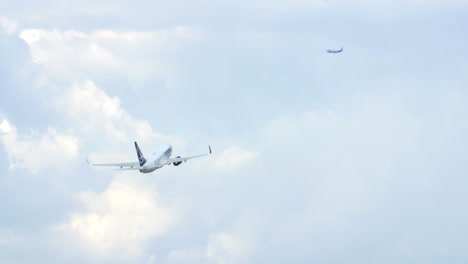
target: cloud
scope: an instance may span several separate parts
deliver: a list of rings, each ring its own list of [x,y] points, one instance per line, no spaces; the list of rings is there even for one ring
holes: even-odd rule
[[[238,169],[246,165],[254,160],[258,155],[258,153],[254,151],[244,149],[238,146],[231,146],[223,151],[215,157],[214,164],[214,168],[218,170],[231,170]]]
[[[26,168],[35,173],[48,168],[61,168],[78,157],[79,150],[78,138],[60,133],[55,128],[49,128],[45,133],[41,135],[37,132],[33,130],[28,135],[18,135],[16,127],[10,124],[9,120],[5,119],[0,124],[0,136],[3,143],[8,154],[11,169],[18,168]]]
[[[61,128],[50,127],[42,134],[35,130],[23,135],[18,133],[15,126],[5,119],[0,123],[0,133],[1,139],[7,151],[11,168],[27,168],[35,173],[48,168],[64,168],[70,165],[69,163],[84,155],[88,156],[92,159],[107,161],[126,160],[130,161],[136,159],[132,142],[139,141],[143,147],[143,151],[150,151],[147,146],[153,147],[160,144],[169,142],[180,150],[184,147],[185,143],[182,139],[174,136],[160,134],[155,132],[148,121],[135,118],[126,112],[122,107],[118,97],[111,97],[101,90],[92,81],[86,81],[82,83],[75,84],[69,88],[43,92],[46,96],[49,104],[53,107],[64,121]]]
[[[107,140],[121,143],[131,141],[133,137],[144,141],[148,141],[154,136],[159,136],[154,134],[150,125],[147,121],[135,119],[126,112],[121,106],[121,100],[117,97],[111,97],[101,90],[91,81],[87,81],[82,83],[73,85],[70,89],[65,89],[55,101],[55,107],[67,117],[73,120],[73,126],[83,134],[90,136],[94,134],[102,135],[106,135]]]
[[[92,81],[86,81],[82,83],[73,85],[72,87],[59,92],[54,96],[56,99],[54,104],[55,108],[67,118],[69,127],[82,137],[83,149],[92,153],[90,158],[103,161],[114,162],[120,160],[126,160],[130,161],[136,159],[136,155],[134,151],[132,141],[138,141],[143,147],[143,152],[149,152],[148,146],[153,147],[160,144],[169,142],[179,149],[183,148],[185,142],[180,138],[155,132],[148,121],[139,119],[132,116],[123,109],[121,105],[121,100],[117,97],[111,97],[97,87]],[[95,152],[99,149],[98,153]]]
[[[140,32],[119,32],[108,30],[98,30],[87,33],[76,31],[67,31],[36,29],[26,29],[21,31],[20,36],[28,45],[34,62],[42,67],[43,74],[41,82],[43,83],[72,80],[101,79],[103,75],[110,75],[125,79],[136,86],[147,81],[170,75],[172,62],[166,59],[168,55],[177,52],[183,47],[184,43],[196,41],[200,34],[198,29],[188,26],[175,26],[174,28]]]
[[[118,176],[103,193],[88,191],[81,192],[78,197],[79,201],[84,205],[85,211],[71,214],[67,222],[57,226],[58,230],[67,234],[72,237],[77,237],[82,245],[90,251],[106,256],[114,254],[133,256],[140,256],[143,252],[147,241],[162,235],[168,231],[173,223],[175,218],[174,212],[168,206],[164,205],[151,187],[127,177]]]
[[[0,27],[8,34],[12,34],[16,32],[18,28],[17,22],[14,21],[6,17],[2,16],[0,16]]]
[[[226,264],[243,263],[250,262],[249,257],[256,252],[254,251],[258,246],[254,241],[251,233],[245,232],[248,230],[242,229],[238,229],[230,232],[222,232],[214,233],[210,234],[206,249],[206,256],[207,260],[212,261],[218,264]]]
[[[108,30],[97,30],[90,33],[75,31],[66,31],[35,29],[25,29],[19,34],[29,47],[33,60],[39,67],[40,76],[37,84],[38,92],[47,104],[53,106],[58,113],[65,119],[66,126],[83,140],[84,151],[94,151],[88,146],[98,146],[106,144],[111,146],[107,152],[102,155],[110,159],[121,159],[126,157],[117,153],[128,153],[128,148],[115,147],[121,145],[130,146],[132,141],[137,140],[144,145],[148,144],[153,145],[170,142],[177,148],[182,148],[183,144],[181,139],[171,136],[162,135],[154,132],[149,122],[138,117],[134,117],[122,108],[120,99],[116,96],[109,95],[108,91],[113,91],[113,87],[99,88],[96,82],[107,84],[111,83],[114,87],[113,79],[118,78],[128,79],[132,82],[141,83],[149,79],[164,78],[170,69],[171,62],[164,59],[167,54],[178,50],[183,43],[196,40],[199,36],[197,29],[186,26],[177,26],[173,28],[142,32],[116,32]],[[125,95],[136,95],[126,91]]]
[[[461,243],[451,235],[463,230],[466,218],[458,205],[465,200],[466,151],[461,146],[466,143],[466,111],[463,86],[446,100],[454,111],[449,111],[435,100],[428,102],[426,95],[432,93],[439,99],[443,94],[430,78],[423,86],[419,81],[409,84],[399,75],[403,71],[414,78],[430,76],[423,67],[389,67],[382,54],[405,66],[407,53],[419,52],[415,49],[392,49],[398,56],[371,52],[376,45],[383,51],[394,44],[390,39],[407,43],[403,33],[414,34],[413,28],[391,23],[392,31],[379,35],[381,25],[358,15],[359,24],[352,21],[357,8],[376,15],[380,4],[395,20],[391,6],[406,11],[417,2],[321,1],[289,0],[232,3],[205,1],[208,5],[193,4],[174,13],[167,11],[185,3],[160,4],[161,10],[119,2],[116,9],[86,7],[69,18],[87,22],[82,12],[93,12],[100,19],[75,27],[60,19],[74,13],[74,8],[54,9],[50,17],[28,21],[48,21],[49,28],[71,28],[75,30],[24,29],[19,34],[29,48],[40,76],[36,89],[26,90],[27,95],[43,101],[42,108],[54,113],[38,123],[54,125],[24,133],[19,127],[32,127],[19,117],[0,122],[0,136],[4,144],[26,146],[19,155],[9,146],[6,153],[14,166],[37,167],[23,160],[27,152],[44,159],[50,154],[66,165],[78,163],[75,155],[90,154],[95,161],[110,162],[136,160],[131,140],[142,140],[143,148],[165,142],[182,145],[182,138],[160,133],[171,130],[160,116],[173,120],[174,127],[181,129],[191,144],[197,144],[201,135],[210,138],[210,142],[229,142],[224,149],[218,146],[210,157],[176,168],[159,170],[152,175],[119,174],[107,169],[108,178],[99,171],[70,166],[59,190],[44,199],[44,208],[56,207],[50,202],[76,196],[76,204],[66,204],[56,216],[41,210],[16,213],[23,222],[31,223],[23,214],[43,219],[37,230],[50,223],[66,237],[62,247],[51,246],[49,231],[34,234],[12,222],[12,232],[0,233],[0,244],[17,240],[13,234],[21,234],[20,243],[32,240],[30,248],[44,258],[83,263],[101,256],[96,262],[145,263],[260,263],[267,262],[324,263],[363,262],[414,263],[434,256],[431,250],[439,249],[461,259],[466,257]],[[15,196],[18,204],[33,196],[36,186],[18,171],[9,170],[1,185],[4,189],[26,191]],[[332,58],[323,53],[324,41],[317,41],[316,34],[326,39],[347,38],[351,52]],[[145,29],[188,22],[198,26],[175,26],[163,30],[139,31],[122,19],[137,21]],[[160,19],[154,12],[165,12],[169,20],[145,23],[143,16]],[[417,4],[424,13],[427,6],[443,6],[442,0]],[[180,84],[178,96],[164,94],[164,90],[175,85]],[[122,6],[130,6],[138,17],[120,14]],[[67,142],[76,142],[76,151],[61,153],[56,149],[67,149]],[[110,12],[120,24],[109,23],[100,16]],[[3,208],[7,215],[19,209],[5,202]],[[135,90],[146,82],[148,91],[139,97]],[[443,20],[423,19],[418,22],[429,26]],[[309,10],[318,6],[324,7],[316,17]],[[79,247],[87,249],[78,257],[72,251]],[[174,206],[171,201],[182,199],[185,207]],[[126,30],[95,30],[95,28],[122,28]],[[438,82],[448,85],[443,72]],[[15,88],[11,98],[22,98]],[[147,105],[145,114],[135,105]],[[240,220],[246,221],[236,228],[231,227]],[[436,55],[431,65],[441,64]],[[27,189],[17,188],[20,183],[31,187]],[[184,129],[190,121],[195,128]],[[372,36],[373,41],[364,40],[363,36]],[[206,30],[213,34],[204,40]],[[362,97],[363,91],[375,95]],[[44,151],[31,150],[31,146],[38,147]],[[440,49],[452,50],[441,43]],[[451,83],[460,82],[456,75]],[[15,100],[14,107],[23,105]]]
[[[136,159],[132,141],[140,141],[144,151],[151,150],[146,147],[169,142],[180,149],[184,142],[179,138],[160,134],[155,132],[148,121],[132,116],[122,107],[120,99],[107,93],[98,87],[94,81],[81,77],[97,70],[93,66],[131,68],[135,58],[130,54],[127,59],[121,52],[117,57],[110,50],[120,53],[122,47],[104,48],[94,42],[105,43],[109,46],[119,43],[126,47],[127,51],[134,49],[144,53],[143,46],[148,44],[165,43],[172,49],[172,44],[166,42],[172,35],[161,30],[160,34],[147,33],[123,34],[107,31],[95,32],[91,35],[73,31],[62,34],[58,31],[26,30],[20,34],[30,48],[33,59],[41,76],[34,93],[46,103],[56,114],[54,123],[61,126],[57,128],[50,128],[42,135],[35,131],[31,131],[30,135],[18,135],[16,127],[7,120],[0,123],[0,136],[6,148],[12,168],[26,167],[36,173],[41,173],[44,169],[56,167],[67,168],[76,174],[78,166],[74,166],[78,157],[91,153],[89,157],[103,162],[130,161]],[[69,220],[55,226],[67,237],[67,241],[78,240],[90,255],[89,260],[96,256],[104,256],[103,259],[112,258],[112,253],[133,259],[143,256],[147,242],[167,232],[173,223],[175,213],[161,202],[155,190],[149,184],[118,178],[113,180],[104,192],[81,191],[78,197],[78,204],[82,204],[86,209],[69,208]],[[173,33],[184,38],[190,33],[178,27]],[[60,186],[68,190],[69,179],[61,178]],[[71,56],[81,52],[89,52],[89,56]],[[80,179],[89,179],[88,175],[81,175]],[[132,69],[136,73],[138,69]]]
[[[184,263],[202,263],[206,260],[205,251],[204,253],[201,249],[197,249],[191,248],[190,249],[172,250],[170,251],[166,260],[165,259],[165,263],[171,264]]]

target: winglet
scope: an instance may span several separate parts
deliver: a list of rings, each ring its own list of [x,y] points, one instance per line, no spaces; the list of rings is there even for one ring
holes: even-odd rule
[[[86,158],[86,160],[89,166],[93,166],[92,162],[88,159],[90,158]]]
[[[210,145],[209,146],[209,154],[213,153],[212,152]]]
[[[146,162],[146,160],[143,155],[139,147],[138,146],[137,142],[136,141],[134,142],[138,158],[140,167],[143,167]]]

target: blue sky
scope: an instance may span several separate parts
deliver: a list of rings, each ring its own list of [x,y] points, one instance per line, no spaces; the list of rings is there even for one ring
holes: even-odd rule
[[[466,205],[468,125],[467,2],[459,0],[366,1],[277,0],[273,1],[138,1],[29,1],[0,2],[0,238],[0,263],[56,262],[61,263],[417,263],[465,263],[468,231]],[[175,167],[166,167],[150,175],[87,167],[86,158],[101,162],[136,161],[133,141],[138,140],[144,153],[150,153],[159,144],[172,143],[176,155],[199,154],[210,144],[214,155]],[[345,47],[342,54],[327,54],[325,49]]]

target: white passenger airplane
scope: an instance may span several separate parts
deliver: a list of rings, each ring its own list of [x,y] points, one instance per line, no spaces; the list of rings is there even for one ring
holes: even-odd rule
[[[172,164],[175,166],[179,166],[182,162],[186,162],[187,160],[204,156],[211,154],[211,148],[209,145],[209,153],[204,154],[195,156],[186,157],[182,157],[178,156],[174,158],[170,158],[172,151],[172,146],[168,144],[161,145],[156,149],[148,159],[145,159],[136,141],[135,146],[139,162],[112,163],[108,164],[94,164],[88,161],[90,166],[108,166],[119,167],[118,170],[138,170],[143,173],[149,173],[154,171],[166,165]]]

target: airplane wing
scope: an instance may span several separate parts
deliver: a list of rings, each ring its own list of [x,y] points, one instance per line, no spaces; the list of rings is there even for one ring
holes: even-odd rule
[[[208,155],[212,153],[211,147],[209,145],[209,153],[198,155],[194,156],[184,157],[168,158],[163,165],[166,165],[179,162],[184,162],[190,159],[196,158]]]
[[[137,170],[141,169],[137,167],[132,167],[130,168],[119,168],[114,170]]]
[[[135,169],[139,168],[139,162],[133,162],[119,163],[115,163],[99,164],[91,163],[88,159],[87,161],[90,166],[107,166],[120,167],[120,169],[123,169],[125,167],[131,169],[132,169],[135,167],[136,167]]]

